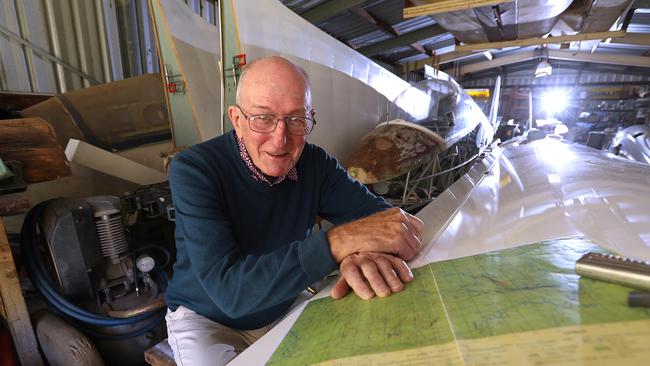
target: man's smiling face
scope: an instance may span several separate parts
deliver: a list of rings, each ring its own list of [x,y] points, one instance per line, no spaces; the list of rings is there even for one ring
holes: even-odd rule
[[[290,169],[295,166],[301,154],[305,144],[306,136],[290,134],[285,123],[281,119],[273,132],[269,133],[259,133],[252,130],[243,114],[249,115],[270,114],[281,116],[305,116],[308,108],[308,84],[306,78],[295,66],[280,58],[271,58],[252,64],[250,69],[246,71],[247,75],[242,81],[239,104],[241,110],[235,106],[230,106],[228,112],[238,137],[243,140],[253,163],[258,169],[268,176],[279,177],[287,174]]]

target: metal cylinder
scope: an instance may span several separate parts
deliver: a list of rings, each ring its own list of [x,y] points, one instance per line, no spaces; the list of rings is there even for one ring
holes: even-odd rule
[[[121,215],[120,202],[119,197],[109,196],[95,196],[86,198],[86,201],[93,207],[95,224],[99,243],[100,251],[103,257],[108,258],[114,263],[118,262],[120,257],[128,251],[128,243],[126,238],[124,226]]]
[[[119,257],[128,251],[128,246],[124,230],[124,226],[122,220],[121,215],[119,213],[111,215],[105,215],[95,218],[95,222],[97,230],[97,234],[100,245],[100,251],[103,256],[110,259],[115,262]]]

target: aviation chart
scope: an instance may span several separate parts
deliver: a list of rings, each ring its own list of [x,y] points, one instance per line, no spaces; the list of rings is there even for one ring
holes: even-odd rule
[[[334,302],[330,297],[310,302],[266,365],[421,365],[438,364],[445,365],[594,364],[646,364],[646,346],[650,340],[650,312],[643,308],[629,308],[626,303],[629,288],[583,278],[574,273],[575,261],[587,252],[605,250],[582,239],[563,239],[430,264],[414,270],[415,278],[402,292],[383,298],[364,301],[353,295]]]

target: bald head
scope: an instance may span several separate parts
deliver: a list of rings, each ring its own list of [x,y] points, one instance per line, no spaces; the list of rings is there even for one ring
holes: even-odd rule
[[[307,135],[291,133],[287,117],[313,117],[315,113],[311,109],[311,98],[308,78],[302,69],[286,59],[278,57],[270,57],[259,60],[248,65],[241,76],[237,92],[237,105],[228,107],[228,113],[238,138],[243,143],[254,165],[265,174],[272,177],[280,177],[286,175],[296,165],[305,145]],[[275,123],[273,131],[259,132],[260,115],[275,116],[264,120],[268,122],[271,118]],[[257,129],[251,123],[256,120]]]
[[[272,56],[256,60],[247,65],[243,70],[238,82],[236,93],[236,104],[241,105],[248,90],[260,85],[260,83],[269,83],[273,85],[277,84],[281,80],[288,81],[298,88],[303,88],[305,97],[305,108],[309,110],[312,104],[311,95],[311,85],[307,74],[303,69],[287,59],[277,56]]]

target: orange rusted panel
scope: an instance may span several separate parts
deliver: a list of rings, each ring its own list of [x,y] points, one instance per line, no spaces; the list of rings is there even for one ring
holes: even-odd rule
[[[345,164],[348,174],[362,183],[369,184],[380,182],[397,177],[423,164],[444,149],[444,140],[437,133],[410,126],[408,122],[400,121],[400,123],[389,123],[381,125],[363,137],[359,145],[349,156]]]

